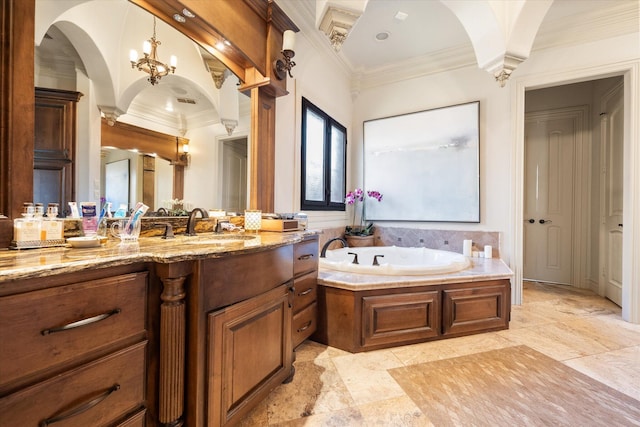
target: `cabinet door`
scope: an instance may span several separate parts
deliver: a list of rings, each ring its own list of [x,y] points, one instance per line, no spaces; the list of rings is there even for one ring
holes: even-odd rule
[[[292,363],[290,285],[284,285],[250,299],[209,314],[208,319],[208,405],[207,409],[208,425],[223,425],[232,420],[238,420],[247,413],[274,388],[290,375]]]
[[[361,344],[363,348],[387,345],[391,343],[398,344],[405,344],[439,336],[439,291],[426,291],[388,295],[376,295],[362,297],[362,331]]]
[[[443,314],[443,335],[462,335],[482,331],[488,331],[508,328],[510,308],[510,283],[507,279],[503,281],[492,281],[473,283],[467,288],[457,289],[444,289],[442,298]]]

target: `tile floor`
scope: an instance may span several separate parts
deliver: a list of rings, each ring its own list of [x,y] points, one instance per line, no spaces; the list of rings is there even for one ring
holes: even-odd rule
[[[562,286],[537,283],[524,283],[524,305],[513,306],[509,330],[354,354],[307,340],[298,350],[295,363],[296,375],[291,383],[279,386],[243,421],[242,426],[426,426],[433,425],[388,373],[388,369],[512,346],[524,344],[640,401],[640,326],[622,321],[620,307],[588,291]]]

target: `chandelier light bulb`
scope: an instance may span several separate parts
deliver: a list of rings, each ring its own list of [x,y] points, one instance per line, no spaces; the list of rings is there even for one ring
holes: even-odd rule
[[[136,62],[138,58],[138,54],[137,51],[132,49],[131,51],[130,49],[130,61],[132,62]]]
[[[170,66],[175,68],[177,65],[177,57],[174,55],[173,54],[170,58]]]
[[[143,43],[143,52],[145,55],[149,55],[151,52],[151,44],[148,40]]]

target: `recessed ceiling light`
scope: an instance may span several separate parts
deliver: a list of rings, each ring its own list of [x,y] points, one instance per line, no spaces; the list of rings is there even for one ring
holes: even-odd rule
[[[181,15],[176,13],[176,14],[173,15],[173,19],[177,21],[178,22],[183,23],[187,20]]]
[[[189,18],[194,18],[195,16],[191,11],[185,8],[184,8],[182,12],[184,16],[188,17]]]
[[[377,34],[376,35],[375,37],[377,41],[384,41],[388,39],[390,35],[390,33],[385,31],[386,32],[381,32]]]
[[[399,11],[398,11],[396,15],[394,17],[396,20],[403,21],[407,19],[408,15],[409,14]]]

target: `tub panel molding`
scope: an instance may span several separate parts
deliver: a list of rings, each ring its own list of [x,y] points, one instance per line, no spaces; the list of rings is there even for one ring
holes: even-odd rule
[[[442,298],[443,336],[457,336],[472,333],[504,329],[508,328],[510,312],[510,286],[505,286],[505,281],[482,282],[480,287],[470,283],[464,288],[443,289]]]
[[[440,335],[440,319],[438,315],[440,311],[438,291],[429,291],[392,295],[382,295],[366,296],[362,298],[362,335],[361,343],[363,347],[388,344],[403,340],[407,341],[428,339]]]

